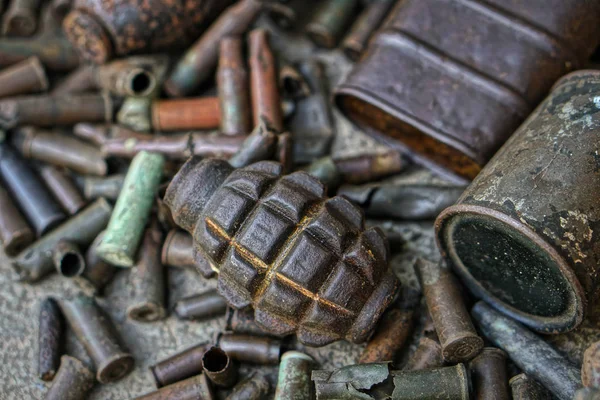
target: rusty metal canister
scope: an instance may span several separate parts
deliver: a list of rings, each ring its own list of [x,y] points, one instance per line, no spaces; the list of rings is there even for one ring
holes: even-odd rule
[[[132,0],[122,1],[76,0],[70,13],[66,15],[63,24],[64,32],[83,58],[101,64],[114,57],[143,52],[154,53],[164,50],[171,50],[172,46],[185,47],[198,37],[207,24],[229,1],[205,0],[186,0],[174,3],[168,1],[158,0],[142,3]]]
[[[218,289],[230,305],[237,309],[253,304],[256,321],[270,333],[277,335],[296,333],[301,342],[311,345],[323,345],[342,338],[358,343],[367,339],[379,318],[394,297],[399,282],[388,267],[389,247],[382,231],[377,228],[365,229],[362,211],[341,196],[327,199],[324,186],[315,178],[302,171],[283,176],[281,164],[264,160],[236,170],[225,160],[193,158],[188,160],[173,179],[166,192],[165,201],[178,225],[194,235],[196,252],[210,260],[210,268],[198,268],[206,277],[219,273]]]
[[[598,191],[600,187],[600,165],[597,144],[600,139],[600,71],[578,71],[561,79],[548,97],[516,132],[463,194],[456,204],[446,209],[437,219],[436,226],[438,245],[467,287],[477,296],[485,300],[498,310],[539,332],[556,333],[567,331],[579,325],[597,292],[600,260],[600,242],[595,239],[599,229]]]
[[[353,71],[337,89],[336,103],[347,116],[374,136],[396,147],[409,151],[416,160],[448,175],[467,180],[473,179],[485,164],[540,101],[558,78],[571,70],[581,68],[600,41],[600,3],[583,0],[532,0],[528,1],[508,0],[473,1],[409,0],[398,2],[380,31],[372,38],[369,48]]]

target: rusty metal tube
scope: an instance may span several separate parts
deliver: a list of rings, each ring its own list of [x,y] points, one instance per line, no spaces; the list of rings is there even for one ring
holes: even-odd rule
[[[44,91],[48,89],[49,83],[43,66],[38,57],[33,56],[27,59],[0,71],[0,97],[6,97]]]
[[[239,37],[227,37],[222,40],[220,44],[220,51],[219,64],[217,72],[217,87],[219,96],[221,117],[220,120],[220,131],[225,134],[230,135],[248,134],[251,130],[251,108],[248,93],[249,84],[248,79],[248,72],[243,58],[242,49],[242,39]]]
[[[151,114],[152,116],[152,127],[158,131],[173,131],[209,129],[214,129],[218,128],[221,121],[221,111],[218,97],[201,97],[197,98],[176,99],[168,100],[155,100],[152,104]]]

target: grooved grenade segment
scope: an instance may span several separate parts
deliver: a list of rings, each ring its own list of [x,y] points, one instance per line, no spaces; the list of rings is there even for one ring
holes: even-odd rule
[[[218,290],[234,308],[240,308],[253,304],[257,323],[275,335],[285,335],[295,331],[300,341],[308,345],[324,345],[338,339],[345,339],[357,343],[367,339],[380,316],[393,298],[400,284],[388,267],[388,244],[383,232],[377,228],[365,230],[362,211],[343,197],[326,198],[324,185],[303,171],[283,176],[281,166],[274,162],[260,162],[236,170],[224,160],[191,158],[181,169],[167,189],[165,202],[171,210],[176,223],[193,235],[195,252],[210,261],[210,266],[198,268],[207,277],[218,273]]]

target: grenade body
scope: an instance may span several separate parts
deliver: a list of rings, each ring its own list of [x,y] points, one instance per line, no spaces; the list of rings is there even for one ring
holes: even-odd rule
[[[237,170],[223,160],[191,158],[175,177],[166,192],[165,201],[171,210],[176,223],[193,235],[196,255],[210,260],[210,267],[203,267],[200,272],[208,277],[218,273],[218,290],[233,308],[242,308],[251,304],[255,310],[255,320],[271,334],[284,335],[296,332],[299,340],[308,345],[324,345],[338,339],[344,339],[357,343],[367,339],[380,316],[391,301],[398,288],[398,281],[388,267],[389,248],[384,234],[377,228],[365,230],[363,212],[343,197],[326,198],[326,188],[315,178],[304,172],[296,172],[282,177],[282,166],[274,162],[259,162]]]

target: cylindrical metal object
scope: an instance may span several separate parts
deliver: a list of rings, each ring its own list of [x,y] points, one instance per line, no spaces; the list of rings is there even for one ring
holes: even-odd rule
[[[96,252],[97,247],[101,242],[105,232],[100,232],[89,247],[85,255],[86,267],[82,275],[86,279],[100,292],[113,278],[116,272],[116,267],[115,267],[99,258]]]
[[[279,134],[277,138],[277,145],[275,149],[274,159],[281,164],[283,173],[288,174],[292,172],[294,167],[293,148],[293,140],[292,136],[290,132],[284,132]]]
[[[269,335],[256,321],[254,317],[254,310],[250,307],[245,307],[247,308],[239,309],[229,308],[227,312],[227,317],[226,330],[232,332],[259,336]]]
[[[227,303],[223,297],[217,292],[219,291],[213,289],[203,293],[178,300],[175,304],[174,311],[179,319],[187,319],[198,320],[207,319],[225,314],[227,307]]]
[[[64,337],[65,325],[63,316],[55,300],[51,298],[47,298],[42,301],[40,308],[38,335],[39,339],[38,360],[38,377],[44,381],[52,381],[60,365],[60,359],[63,353],[64,345]]]
[[[548,97],[518,130],[463,194],[456,204],[442,212],[435,223],[438,245],[466,286],[478,297],[484,299],[498,310],[541,333],[559,333],[573,329],[581,323],[589,304],[597,298],[600,266],[600,242],[594,239],[597,228],[593,221],[600,220],[596,189],[600,186],[600,176],[592,166],[596,161],[596,143],[600,138],[600,131],[594,125],[600,122],[600,115],[595,112],[600,91],[600,71],[578,71],[561,79]]]
[[[281,101],[279,91],[278,82],[277,65],[269,43],[269,33],[263,29],[256,29],[250,33],[248,38],[250,75],[250,88],[252,101],[253,119],[254,126],[258,125],[261,118],[265,118],[270,126],[271,126],[279,133],[284,131]]]
[[[9,5],[3,16],[2,25],[2,34],[11,37],[28,37],[33,35],[36,31],[38,27],[38,18],[39,10],[41,7],[41,0],[12,0]]]
[[[552,398],[551,394],[542,386],[537,382],[524,373],[515,376],[510,379],[509,384],[511,388],[512,396],[512,400],[551,400]]]
[[[202,371],[202,359],[206,351],[209,347],[205,342],[182,351],[168,358],[158,362],[150,368],[155,380],[157,387],[166,386],[179,381],[183,380],[201,373]]]
[[[34,282],[44,277],[53,271],[54,267],[52,257],[52,252],[59,241],[64,240],[71,241],[77,244],[83,248],[87,247],[102,230],[106,227],[112,211],[112,207],[105,199],[101,198],[94,202],[49,233],[44,236],[29,246],[24,250],[13,260],[13,264],[17,270],[21,279],[28,282]]]
[[[40,130],[33,128],[21,128],[13,140],[25,158],[35,159],[59,166],[68,168],[74,171],[82,174],[101,175],[105,175],[107,171],[107,165],[100,151],[94,146],[78,139],[61,133]]]
[[[415,271],[418,275],[426,302],[442,347],[444,360],[452,362],[468,361],[479,353],[484,344],[482,339],[477,335],[463,300],[459,284],[448,269],[424,259],[418,259],[415,265]]]
[[[270,389],[270,384],[263,374],[253,372],[252,374],[237,384],[229,395],[225,400],[261,400],[266,397]]]
[[[161,246],[163,235],[157,222],[151,221],[145,231],[144,236],[139,251],[139,258],[133,269],[130,272],[129,281],[129,285],[132,289],[132,295],[127,308],[127,315],[129,319],[144,322],[150,322],[160,320],[166,316],[165,301],[166,286],[165,277],[165,271],[160,259]]]
[[[188,232],[175,229],[168,233],[162,247],[161,260],[162,264],[166,266],[185,268],[194,268],[193,238]]]
[[[251,335],[232,333],[219,334],[216,344],[232,358],[241,362],[256,364],[278,365],[281,351],[281,343],[279,340],[267,337],[251,336]]]
[[[154,130],[161,131],[176,131],[189,130],[212,129],[218,128],[221,121],[221,111],[218,97],[199,97],[197,98],[176,99],[168,100],[155,100],[152,104],[152,125]]]
[[[278,133],[269,127],[263,118],[248,137],[245,138],[239,149],[229,160],[229,164],[235,168],[244,167],[259,161],[272,159],[276,151],[278,139]]]
[[[117,174],[104,177],[84,176],[77,180],[86,199],[91,200],[103,197],[109,200],[114,201],[118,198],[125,178],[125,174]]]
[[[113,103],[110,96],[98,94],[80,94],[55,97],[48,95],[22,97],[0,100],[0,129],[11,129],[18,126],[28,125],[35,126],[45,126],[70,125],[80,122],[110,122],[113,117]]]
[[[354,157],[334,159],[333,161],[338,169],[343,181],[350,184],[359,184],[369,182],[402,172],[409,164],[399,151],[388,151],[386,152],[369,155],[359,155]]]
[[[442,367],[444,364],[442,353],[442,348],[438,341],[432,338],[426,336],[422,336],[414,353],[412,354],[404,368],[406,370],[421,370]]]
[[[369,3],[361,13],[353,24],[343,41],[341,47],[347,57],[353,61],[357,61],[366,48],[369,41],[372,35],[378,28],[388,14],[391,8],[395,4],[395,0],[374,0]]]
[[[446,367],[424,370],[402,371],[392,371],[394,387],[392,398],[402,400],[406,399],[419,400],[440,399],[449,400],[469,400],[471,397],[471,391],[469,375],[467,370],[463,364],[459,364],[451,367]]]
[[[28,164],[12,147],[5,143],[0,143],[0,175],[6,187],[11,194],[16,203],[31,225],[38,236],[43,234],[53,228],[65,218],[65,215],[35,172]]]
[[[536,335],[517,322],[497,312],[484,302],[480,301],[472,308],[472,314],[483,334],[494,344],[505,351],[514,363],[522,370],[536,380],[553,393],[557,398],[566,400],[572,399],[575,392],[581,385],[581,375],[579,370],[573,366],[548,344]]]
[[[85,260],[78,245],[77,244],[67,240],[59,240],[52,252],[52,257],[54,265],[58,273],[65,277],[69,278],[78,276],[82,274],[86,267]]]
[[[595,342],[585,351],[583,359],[582,372],[582,381],[585,387],[589,387],[600,388],[600,342]]]
[[[372,39],[360,62],[337,89],[335,101],[342,112],[371,135],[401,150],[410,152],[414,159],[456,179],[471,180],[543,98],[554,82],[565,73],[581,67],[600,42],[600,3],[577,0],[566,2],[562,0],[520,2],[503,0],[454,2],[435,0],[410,0],[397,2],[383,26]],[[450,112],[457,103],[461,105],[458,112]],[[399,75],[397,70],[408,71]]]
[[[96,379],[101,383],[109,383],[120,379],[129,373],[134,365],[133,357],[121,347],[118,337],[112,322],[106,314],[98,307],[93,298],[79,296],[72,299],[62,300],[59,304],[70,327],[86,350],[88,354],[92,359],[96,368]]]
[[[14,65],[0,71],[0,97],[6,97],[44,91],[48,89],[49,85],[45,70],[38,57],[33,56]]]
[[[158,188],[163,173],[164,157],[158,154],[141,152],[133,158],[131,163],[113,213],[103,239],[97,249],[97,254],[106,261],[116,266],[129,267],[133,266],[140,241],[154,201],[154,195]],[[133,203],[136,207],[130,207]]]
[[[156,91],[157,86],[161,83],[157,81],[156,71],[162,63],[167,63],[167,60],[151,56],[135,56],[117,60],[97,67],[95,73],[95,80],[98,87],[119,96],[128,96],[141,97],[148,96]]]
[[[175,67],[169,78],[165,83],[164,88],[168,95],[172,97],[183,97],[193,92],[212,76],[218,62],[219,44],[221,40],[227,36],[236,36],[244,34],[264,7],[264,2],[255,0],[243,0],[227,8],[208,29],[187,51]]]
[[[68,355],[63,355],[60,360],[60,367],[52,384],[44,399],[47,400],[84,400],[94,385],[95,381],[93,372],[88,369],[81,361]]]
[[[133,400],[198,400],[214,400],[215,398],[209,381],[205,374],[200,374],[178,382],[169,385],[161,388],[159,390],[137,397]]]
[[[94,65],[83,65],[72,72],[54,86],[51,92],[52,96],[61,96],[69,94],[93,91],[98,89],[94,78],[94,74],[96,69]]]
[[[210,347],[204,354],[202,360],[202,367],[205,375],[217,386],[225,388],[230,388],[234,386],[237,381],[238,375],[238,365],[231,359],[227,353],[218,347]]]
[[[42,167],[40,170],[40,175],[48,188],[65,211],[70,215],[74,215],[86,205],[86,201],[82,196],[77,187],[67,174],[55,167],[47,165]]]
[[[251,109],[250,100],[248,95],[249,89],[248,73],[242,53],[242,39],[239,37],[226,37],[220,41],[220,49],[219,64],[217,72],[217,83],[218,95],[220,103],[220,131],[225,134],[230,135],[248,134],[252,130],[251,125]]]
[[[18,253],[35,239],[35,235],[14,203],[8,192],[0,185],[0,239],[5,253],[10,256],[14,256]]]
[[[71,12],[63,19],[63,28],[68,38],[82,57],[97,64],[102,64],[114,57],[138,53],[153,54],[178,48],[184,48],[197,38],[211,19],[227,5],[229,1],[201,0],[186,0],[176,4],[160,0],[154,0],[141,7],[133,1],[111,3],[95,0],[75,0]]]
[[[481,353],[469,362],[474,392],[474,399],[479,400],[510,400],[511,396],[508,381],[506,365],[506,353],[499,349],[491,347],[486,347],[482,349]]]
[[[312,397],[312,390],[311,373],[314,362],[313,358],[306,354],[296,351],[288,351],[282,355],[279,370],[277,386],[274,399],[277,400],[310,400]]]
[[[317,46],[330,49],[335,47],[351,22],[357,10],[359,4],[359,0],[326,0],[321,2],[317,10],[313,13],[313,17],[306,27],[306,32],[308,36]]]
[[[74,135],[86,141],[91,142],[97,146],[101,146],[110,140],[115,139],[124,139],[124,140],[132,138],[142,140],[152,138],[151,134],[137,132],[119,125],[111,124],[97,124],[79,123],[74,126],[73,131]]]

